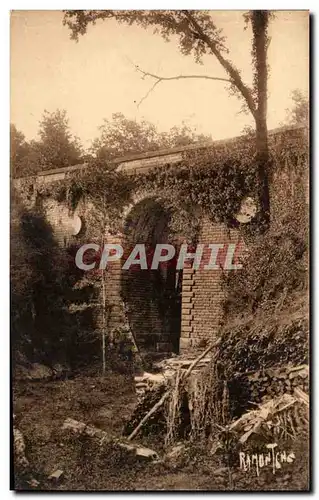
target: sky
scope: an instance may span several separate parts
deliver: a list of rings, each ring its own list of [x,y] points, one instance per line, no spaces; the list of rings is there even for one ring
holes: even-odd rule
[[[224,83],[207,80],[183,80],[161,83],[138,108],[137,104],[155,82],[149,78],[143,79],[141,74],[136,71],[135,64],[146,71],[164,76],[195,74],[223,77],[228,76],[213,56],[205,56],[202,65],[196,64],[193,57],[180,54],[176,40],[167,43],[161,37],[139,27],[119,25],[113,20],[90,26],[86,35],[77,43],[70,39],[70,31],[62,24],[63,12],[52,11],[13,11],[11,15],[11,120],[25,135],[28,140],[37,138],[38,124],[44,110],[53,111],[58,109],[66,109],[72,133],[79,137],[86,148],[97,135],[104,118],[111,118],[112,113],[121,112],[128,118],[138,121],[145,119],[154,123],[161,132],[184,122],[196,128],[197,132],[211,135],[213,139],[229,138],[240,134],[245,126],[253,124],[250,116],[241,113],[241,102],[237,97],[229,95]],[[297,88],[308,93],[309,80],[308,11],[277,11],[269,30],[271,41],[268,53],[268,61],[270,69],[268,112],[268,129],[278,127],[286,119],[286,109],[291,107],[291,92]],[[245,83],[252,84],[251,60],[251,29],[245,30],[241,11],[212,11],[211,15],[226,37],[230,58],[240,70]]]

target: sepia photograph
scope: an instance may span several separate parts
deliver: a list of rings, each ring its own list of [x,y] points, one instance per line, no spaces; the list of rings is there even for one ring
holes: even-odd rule
[[[38,10],[10,11],[10,246],[11,456],[10,489],[15,491],[94,492],[311,492],[311,472],[309,259],[310,171],[309,137],[310,13],[306,10]]]

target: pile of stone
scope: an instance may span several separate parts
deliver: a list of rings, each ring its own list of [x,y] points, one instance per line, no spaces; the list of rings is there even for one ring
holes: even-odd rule
[[[236,417],[245,412],[250,407],[250,403],[261,403],[285,394],[294,394],[294,390],[297,388],[308,394],[309,392],[309,366],[304,364],[295,366],[291,364],[283,364],[283,365],[247,373],[237,374],[229,383],[230,413],[232,417]]]
[[[260,401],[266,397],[274,397],[282,395],[286,393],[289,394],[293,394],[295,387],[301,388],[304,392],[309,393],[309,365],[291,366],[287,365],[274,369],[269,369],[262,372],[260,371],[248,376],[248,380],[250,388],[252,400],[255,401]]]

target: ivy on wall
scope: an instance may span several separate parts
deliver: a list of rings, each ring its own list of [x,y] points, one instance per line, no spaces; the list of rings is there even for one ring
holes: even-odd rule
[[[82,197],[96,205],[97,210],[107,213],[107,224],[116,232],[121,226],[123,209],[133,203],[134,194],[141,192],[153,193],[154,197],[162,200],[172,215],[171,226],[173,232],[179,232],[187,227],[189,233],[196,232],[202,215],[207,214],[213,222],[234,223],[234,216],[239,210],[243,198],[250,196],[256,199],[258,184],[255,160],[255,140],[248,135],[229,142],[195,150],[183,152],[183,160],[176,164],[154,168],[144,173],[135,174],[116,171],[114,167],[92,163],[82,170],[69,173],[65,179],[51,184],[37,185],[38,194],[52,197],[59,201],[66,200],[73,210]],[[268,171],[271,180],[275,171],[281,169],[294,170],[298,178],[308,161],[308,149],[304,128],[284,130],[270,137],[270,160]]]

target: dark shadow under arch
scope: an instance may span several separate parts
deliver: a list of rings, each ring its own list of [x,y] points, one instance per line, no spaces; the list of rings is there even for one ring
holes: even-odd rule
[[[178,352],[181,323],[181,273],[176,272],[175,260],[154,270],[149,269],[156,243],[168,243],[169,233],[169,223],[171,215],[162,202],[151,198],[146,198],[133,207],[126,220],[124,230],[125,242],[124,259],[127,257],[136,244],[144,244],[147,250],[148,264],[148,270],[142,270],[138,265],[128,270],[122,270],[121,285],[122,296],[126,306],[131,329],[140,349],[148,351]]]

